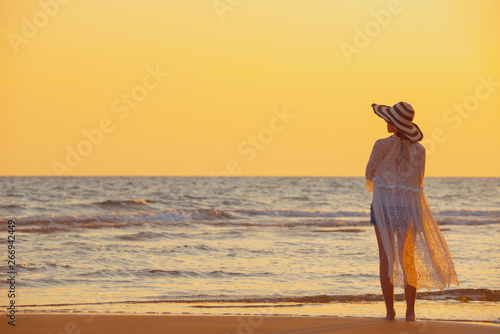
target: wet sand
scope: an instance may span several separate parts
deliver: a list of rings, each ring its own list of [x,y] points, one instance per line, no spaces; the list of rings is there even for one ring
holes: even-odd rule
[[[423,333],[427,334],[440,333],[500,333],[500,325],[495,324],[445,321],[427,321],[407,322],[403,320],[389,321],[372,318],[305,317],[263,316],[245,316],[229,315],[225,316],[131,315],[50,315],[42,314],[30,315],[17,314],[15,327],[7,324],[8,319],[4,314],[0,329],[0,333],[23,333],[72,334],[91,333],[95,334],[128,333],[194,333],[198,334],[227,333],[231,334],[268,333],[362,333],[384,334],[399,333]]]

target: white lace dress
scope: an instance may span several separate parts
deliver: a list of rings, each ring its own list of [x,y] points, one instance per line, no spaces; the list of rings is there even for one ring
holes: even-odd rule
[[[368,192],[373,192],[373,212],[385,252],[388,258],[389,266],[389,276],[392,284],[404,287],[408,284],[417,288],[425,287],[430,290],[435,286],[441,290],[450,284],[459,285],[452,258],[445,240],[431,213],[428,203],[423,190],[423,184],[425,164],[425,149],[421,144],[402,139],[394,135],[375,142],[366,171],[366,179]]]

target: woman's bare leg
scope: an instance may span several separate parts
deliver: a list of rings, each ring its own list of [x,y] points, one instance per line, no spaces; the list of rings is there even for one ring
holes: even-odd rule
[[[405,288],[405,297],[407,306],[406,313],[406,321],[414,321],[416,320],[415,315],[415,302],[416,298],[417,290],[416,288],[408,284]]]
[[[379,251],[380,267],[380,281],[386,307],[387,313],[385,319],[388,320],[395,320],[396,316],[394,305],[394,285],[390,282],[389,273],[389,266],[387,258],[380,236],[379,232],[377,227],[375,225],[375,229]]]
[[[409,284],[417,285],[417,275],[416,271],[414,254],[415,252],[415,244],[413,238],[413,232],[412,228],[413,224],[410,224],[409,228],[404,239],[403,251],[401,252],[403,256],[402,261],[402,266],[408,283],[405,287],[405,297],[407,306],[406,313],[406,321],[415,321],[415,304],[417,291],[416,287]],[[400,234],[398,237],[402,237]]]

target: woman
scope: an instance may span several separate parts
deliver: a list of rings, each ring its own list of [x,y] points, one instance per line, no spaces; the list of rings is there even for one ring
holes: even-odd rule
[[[387,131],[394,134],[387,138],[377,140],[373,148],[366,170],[366,179],[368,192],[374,192],[371,208],[371,223],[375,225],[375,230],[379,249],[380,267],[380,281],[387,311],[386,320],[395,320],[396,316],[394,306],[394,284],[404,288],[407,306],[406,313],[406,321],[415,321],[415,302],[417,289],[424,287],[431,290],[434,286],[442,290],[451,283],[455,285],[459,284],[450,253],[444,238],[432,215],[423,190],[423,184],[425,164],[425,148],[417,142],[423,139],[423,135],[417,125],[413,123],[414,111],[409,103],[400,102],[391,107],[383,105],[371,104],[375,114],[387,121]]]

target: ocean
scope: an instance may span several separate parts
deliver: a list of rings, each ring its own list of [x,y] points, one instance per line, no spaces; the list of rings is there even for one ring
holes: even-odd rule
[[[369,209],[372,195],[367,193],[364,178],[355,177],[0,177],[0,194],[2,277],[0,304],[8,306],[9,272],[15,272],[15,304],[19,313],[234,314],[260,315],[265,314],[384,317],[385,311],[378,275],[378,251],[373,227],[369,222]],[[432,319],[500,322],[500,250],[498,239],[500,228],[500,178],[428,178],[424,182],[426,197],[451,251],[460,284],[443,290],[419,290],[416,309],[419,319]],[[15,235],[15,268],[8,268],[8,235]],[[404,297],[402,289],[396,288],[396,311],[404,317]],[[8,233],[8,220],[15,221],[14,233]]]

